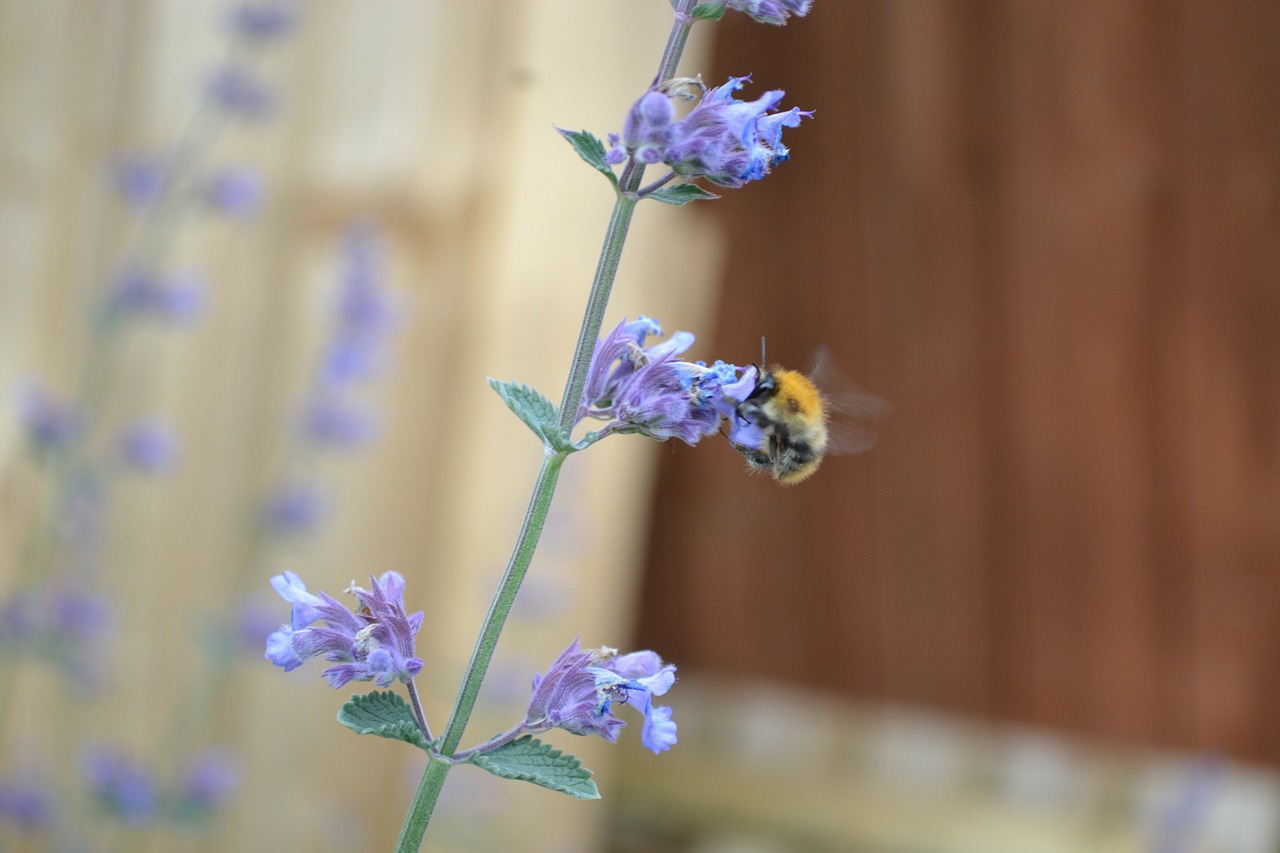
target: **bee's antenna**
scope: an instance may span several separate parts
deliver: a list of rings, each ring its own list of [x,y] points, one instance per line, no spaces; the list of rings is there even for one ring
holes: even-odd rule
[[[766,337],[762,335],[761,342],[761,362],[760,362],[762,369],[766,362]]]

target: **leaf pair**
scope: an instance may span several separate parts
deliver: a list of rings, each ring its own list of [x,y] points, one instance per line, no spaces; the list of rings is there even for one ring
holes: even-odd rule
[[[587,131],[570,131],[558,128],[558,132],[567,140],[582,159],[609,179],[614,188],[618,189],[618,180],[611,167],[606,161],[606,150],[601,140]],[[672,186],[665,186],[642,194],[642,198],[649,198],[665,203],[680,206],[693,201],[715,199],[719,197],[692,183],[683,183]]]
[[[529,735],[488,752],[472,756],[465,761],[502,778],[525,781],[581,799],[597,799],[601,796],[589,770],[584,768],[576,757],[556,749]],[[375,691],[354,695],[339,711],[338,722],[358,734],[368,734],[404,741],[432,754],[431,747],[414,720],[410,708],[399,695],[390,691]]]

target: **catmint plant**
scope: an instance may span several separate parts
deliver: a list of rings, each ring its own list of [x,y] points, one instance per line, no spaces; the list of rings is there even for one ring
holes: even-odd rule
[[[463,750],[461,742],[498,641],[539,541],[563,464],[567,458],[614,434],[635,434],[662,441],[675,437],[691,445],[719,432],[757,385],[757,367],[682,360],[695,338],[683,330],[653,345],[647,339],[662,335],[658,322],[645,317],[619,322],[602,340],[600,334],[635,206],[647,199],[675,205],[717,197],[696,181],[734,189],[764,177],[790,157],[781,135],[812,114],[798,108],[778,110],[785,93],[771,89],[746,102],[735,97],[751,80],[747,74],[710,89],[698,78],[674,78],[691,26],[738,10],[763,23],[778,24],[808,12],[811,0],[672,0],[674,21],[653,82],[621,115],[622,130],[608,135],[608,145],[590,131],[559,131],[582,159],[606,178],[615,200],[560,405],[526,385],[490,379],[490,385],[544,447],[542,465],[513,552],[482,627],[450,716],[438,736],[434,734],[419,704],[416,680],[430,669],[416,642],[419,635],[431,636],[431,620],[406,610],[407,583],[391,571],[346,591],[355,601],[350,607],[325,593],[311,590],[291,571],[273,577],[272,586],[290,606],[290,618],[266,642],[266,658],[287,672],[317,658],[329,665],[321,673],[335,689],[359,681],[405,689],[409,702],[392,689],[353,695],[338,714],[339,722],[358,733],[402,740],[425,751],[429,760],[401,832],[397,853],[418,850],[449,771],[466,763],[503,778],[526,781],[579,798],[598,798],[599,791],[580,761],[534,737],[556,730],[616,742],[627,722],[618,712],[630,705],[641,721],[640,743],[658,755],[679,742],[671,708],[658,703],[676,683],[676,668],[648,649],[626,653],[606,647],[584,649],[577,638],[532,683],[525,717],[504,733]],[[650,167],[666,168],[657,179],[644,183]],[[597,430],[577,429],[590,421],[604,422]]]

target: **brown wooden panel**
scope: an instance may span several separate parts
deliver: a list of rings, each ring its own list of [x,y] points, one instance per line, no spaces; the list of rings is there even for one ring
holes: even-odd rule
[[[878,446],[866,456],[831,460],[814,479],[789,490],[746,476],[725,447],[675,448],[663,458],[640,637],[690,668],[778,678],[863,696],[895,698],[1123,739],[1227,750],[1241,756],[1280,762],[1280,736],[1265,720],[1280,696],[1280,301],[1280,24],[1280,6],[1268,2],[975,0],[818,2],[812,15],[780,31],[729,19],[720,30],[718,78],[752,71],[758,88],[786,87],[787,103],[817,109],[816,119],[788,135],[794,157],[771,177],[715,203],[731,242],[718,330],[704,354],[748,363],[767,334],[770,359],[803,367],[819,344],[831,346],[845,370],[895,405]]]

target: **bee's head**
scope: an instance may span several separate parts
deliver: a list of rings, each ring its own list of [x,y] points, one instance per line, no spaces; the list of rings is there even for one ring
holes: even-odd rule
[[[759,372],[761,377],[746,400],[762,402],[777,394],[777,380],[773,371],[761,365]]]

